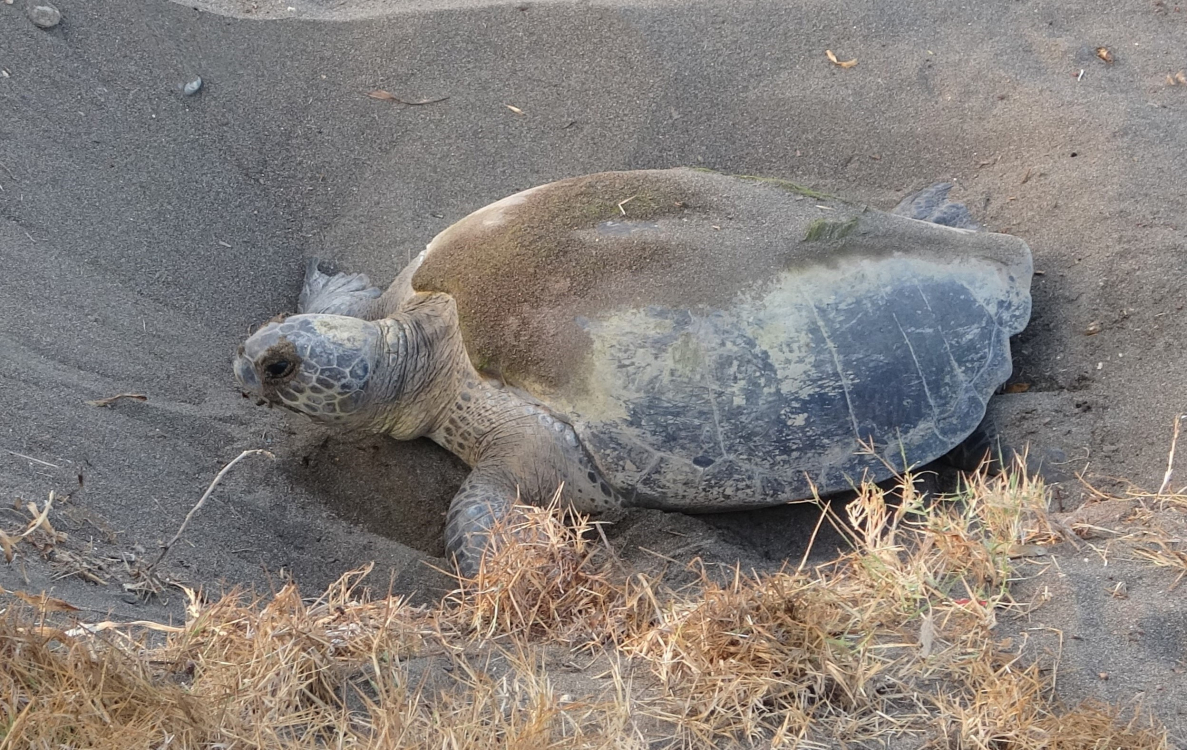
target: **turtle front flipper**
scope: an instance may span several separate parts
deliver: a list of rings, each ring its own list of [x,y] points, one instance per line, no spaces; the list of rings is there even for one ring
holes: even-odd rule
[[[319,268],[320,260],[315,257],[307,260],[305,280],[299,297],[297,313],[302,314],[335,314],[373,320],[383,317],[385,313],[379,303],[383,291],[372,285],[366,274],[325,273]]]
[[[491,529],[498,523],[514,523],[510,517],[516,513],[515,507],[518,497],[518,488],[505,472],[491,465],[480,465],[473,469],[453,499],[448,512],[445,532],[447,556],[454,558],[460,575],[472,578],[478,571],[482,557],[488,546]]]

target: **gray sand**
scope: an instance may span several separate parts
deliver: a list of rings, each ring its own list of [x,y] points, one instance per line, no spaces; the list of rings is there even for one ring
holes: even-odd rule
[[[295,304],[304,256],[319,254],[384,283],[440,229],[486,203],[542,182],[595,171],[687,165],[783,177],[889,209],[909,191],[946,178],[986,227],[1023,236],[1035,253],[1034,318],[1015,346],[1015,389],[992,405],[1002,436],[1044,462],[1061,505],[1070,509],[1084,498],[1076,471],[1111,490],[1116,476],[1153,488],[1163,477],[1173,415],[1186,410],[1187,85],[1168,85],[1166,75],[1187,68],[1187,14],[1171,2],[998,3],[661,2],[586,4],[206,0],[203,10],[159,0],[58,0],[63,22],[48,32],[30,24],[19,1],[0,7],[0,503],[0,524],[19,524],[10,502],[64,495],[53,518],[71,537],[66,547],[101,558],[154,552],[173,532],[221,465],[246,448],[270,447],[278,460],[250,459],[230,476],[165,563],[169,575],[216,590],[239,582],[267,589],[284,571],[312,593],[351,567],[377,560],[376,584],[427,598],[449,584],[438,572],[444,510],[465,468],[433,445],[334,435],[240,398],[228,358],[249,327]],[[1180,736],[1187,735],[1187,607],[1169,575],[1142,569],[1127,601],[1110,598],[1099,558],[1076,554],[1063,566],[1065,594],[1033,617],[1086,637],[1065,653],[1061,697],[1146,701]],[[612,535],[628,554],[640,547],[771,569],[802,554],[813,516],[799,508],[715,517],[631,513]],[[165,605],[134,604],[119,589],[128,576],[112,562],[103,587],[66,576],[34,555],[0,567],[0,587],[47,591],[106,616],[161,619],[180,615],[178,596]],[[446,101],[414,107],[365,97],[376,88],[412,101],[449,96]],[[84,402],[126,392],[148,396],[99,409]],[[859,65],[843,70],[826,61],[826,48]],[[201,75],[199,94],[184,98],[180,88]],[[1093,50],[1110,47],[1116,62],[1105,64]]]

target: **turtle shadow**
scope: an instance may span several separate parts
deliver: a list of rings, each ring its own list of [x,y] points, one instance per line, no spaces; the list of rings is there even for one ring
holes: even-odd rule
[[[857,495],[853,491],[823,497],[821,502],[795,502],[776,507],[705,514],[697,516],[727,542],[742,548],[768,562],[780,566],[787,564],[794,567],[804,560],[809,565],[824,564],[853,549],[848,537],[826,519],[821,519],[822,507],[828,509],[833,519],[843,521],[845,517],[844,507]]]
[[[764,560],[773,568],[803,564],[813,566],[830,562],[854,549],[853,541],[861,532],[849,522],[846,506],[859,496],[857,491],[846,491],[825,496],[818,501],[798,501],[774,507],[698,515],[699,519],[713,529],[723,540]],[[946,458],[924,466],[912,473],[915,491],[931,499],[958,492],[965,469],[954,465]],[[898,507],[902,499],[902,478],[892,478],[875,484],[886,492],[885,496],[892,509]],[[828,518],[821,518],[823,511],[828,511]]]
[[[445,517],[449,503],[470,470],[463,461],[428,440],[395,441],[386,436],[360,433],[339,433],[323,430],[294,434],[282,468],[292,481],[318,499],[331,513],[356,526],[434,557],[443,557]],[[787,560],[797,564],[811,545],[809,564],[825,563],[850,548],[846,537],[827,523],[821,524],[813,544],[811,540],[821,514],[814,503],[794,503],[770,508],[699,514],[633,509],[612,516],[604,527],[615,547],[628,544],[658,555],[670,555],[683,563],[697,557],[726,565],[774,567]],[[844,518],[844,505],[855,496],[851,491],[826,498],[835,518]]]
[[[294,436],[285,469],[292,479],[321,501],[326,508],[345,521],[434,557],[443,557],[445,517],[450,502],[470,470],[464,462],[426,439],[398,442],[386,436],[366,433],[339,433],[311,430],[307,435]]]
[[[296,435],[284,459],[286,474],[338,517],[367,531],[395,541],[433,557],[443,557],[445,516],[451,500],[470,470],[463,461],[428,440],[395,441],[383,435],[316,431]],[[718,566],[775,570],[788,566],[825,564],[852,550],[853,527],[849,527],[845,507],[858,493],[850,491],[825,496],[821,502],[832,518],[821,520],[822,505],[809,501],[764,508],[695,514],[635,508],[601,518],[610,543],[640,565],[660,558],[683,565],[698,560]],[[934,462],[915,473],[919,491],[938,495],[955,490],[961,473],[945,462]],[[898,503],[897,478],[880,483],[892,504]]]

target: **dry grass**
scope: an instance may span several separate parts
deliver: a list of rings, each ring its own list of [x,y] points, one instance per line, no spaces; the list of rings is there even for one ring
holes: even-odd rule
[[[629,592],[638,590],[606,545],[590,541],[596,528],[585,515],[561,513],[558,495],[548,508],[521,506],[513,525],[497,528],[474,578],[460,580],[459,589],[446,598],[458,621],[479,637],[517,636],[568,642],[612,642],[631,619],[625,610]]]
[[[996,477],[975,476],[960,495],[929,504],[906,479],[895,502],[880,488],[867,485],[846,511],[855,551],[824,567],[716,580],[703,572],[697,585],[672,591],[660,578],[626,570],[583,517],[566,521],[555,508],[523,509],[527,525],[496,531],[497,542],[479,574],[435,608],[417,608],[396,597],[368,595],[359,584],[366,571],[349,574],[316,601],[305,602],[291,585],[264,600],[235,595],[207,604],[191,592],[185,627],[50,625],[51,614],[19,604],[0,613],[0,750],[12,747],[285,748],[317,747],[390,748],[832,747],[896,735],[913,746],[989,750],[1152,749],[1168,747],[1165,731],[1141,711],[1094,705],[1063,710],[1053,698],[1050,665],[996,636],[997,618],[1021,606],[1009,594],[1016,558],[1036,554],[1056,538],[1046,516],[1046,494],[1039,483],[1016,472]],[[577,654],[591,666],[565,669]]]
[[[727,587],[703,579],[696,597],[674,597],[658,622],[623,645],[626,652],[649,660],[666,693],[661,716],[677,725],[692,746],[726,735],[746,740],[811,741],[827,736],[844,741],[872,740],[890,733],[928,734],[948,727],[934,716],[976,711],[975,700],[986,700],[982,689],[968,689],[972,679],[997,657],[993,629],[997,610],[1013,606],[1008,590],[1011,554],[1054,538],[1046,522],[1044,490],[1022,474],[991,479],[978,475],[964,494],[929,508],[908,479],[898,488],[896,505],[881,488],[868,484],[846,510],[855,551],[821,570],[735,577]],[[991,747],[974,741],[999,701],[993,699],[978,721],[961,720],[961,747]]]
[[[148,644],[151,629],[133,628],[143,640],[103,638],[113,633],[101,624],[99,637],[82,628],[67,630],[43,625],[29,609],[9,609],[0,615],[0,748],[177,748],[238,747],[513,748],[612,747],[611,738],[629,736],[616,702],[578,704],[554,692],[543,666],[529,650],[466,652],[463,639],[442,630],[444,612],[410,607],[397,598],[356,598],[354,586],[365,570],[348,575],[314,604],[303,602],[293,586],[286,586],[266,601],[232,595],[205,606],[191,595],[188,623],[159,642]],[[414,669],[426,660],[439,662],[435,672]]]
[[[1065,518],[1066,529],[1074,535],[1085,539],[1102,538],[1107,540],[1102,549],[1094,547],[1103,559],[1116,553],[1178,573],[1171,589],[1179,585],[1187,573],[1187,487],[1172,489],[1177,444],[1180,434],[1181,418],[1176,416],[1166,470],[1158,490],[1150,491],[1131,485],[1122,496],[1111,495],[1085,483],[1092,499]],[[1084,518],[1093,518],[1097,523],[1085,522]]]

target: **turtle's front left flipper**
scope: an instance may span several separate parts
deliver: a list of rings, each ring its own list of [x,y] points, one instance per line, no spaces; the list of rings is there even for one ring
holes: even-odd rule
[[[374,320],[385,316],[379,301],[383,291],[372,285],[366,274],[325,273],[320,269],[318,257],[307,260],[305,280],[299,297],[297,312],[301,314],[333,314]]]
[[[980,226],[974,220],[965,204],[948,200],[948,193],[955,186],[951,183],[939,183],[912,194],[903,199],[891,213],[914,219],[957,228],[979,230]]]
[[[519,493],[516,484],[502,471],[494,467],[481,465],[473,469],[452,501],[448,513],[445,532],[447,556],[454,559],[462,577],[473,577],[478,571],[481,559],[488,546],[491,529],[498,523],[517,525],[514,516]]]

